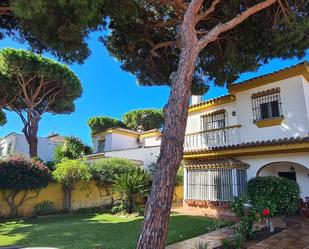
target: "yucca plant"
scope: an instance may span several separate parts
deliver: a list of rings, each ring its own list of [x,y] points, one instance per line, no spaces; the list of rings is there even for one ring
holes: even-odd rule
[[[134,196],[138,195],[142,196],[146,196],[148,194],[150,185],[150,181],[149,176],[147,172],[140,170],[135,171],[137,172],[128,172],[124,173],[117,177],[113,185],[113,189],[115,192],[119,192],[122,196],[123,205],[128,213],[131,214],[133,213],[135,206],[134,200]]]

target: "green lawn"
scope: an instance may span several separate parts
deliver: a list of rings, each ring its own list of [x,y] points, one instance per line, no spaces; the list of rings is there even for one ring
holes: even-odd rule
[[[80,214],[58,215],[40,218],[24,219],[13,220],[0,223],[0,246],[18,245],[25,246],[45,246],[56,247],[60,249],[92,249],[96,245],[100,245],[105,249],[134,249],[137,241],[142,218],[124,218],[108,214],[89,213],[87,214]],[[194,237],[213,230],[220,226],[224,226],[225,222],[203,217],[197,217],[178,215],[172,215],[171,218],[168,239],[168,245],[183,240]]]

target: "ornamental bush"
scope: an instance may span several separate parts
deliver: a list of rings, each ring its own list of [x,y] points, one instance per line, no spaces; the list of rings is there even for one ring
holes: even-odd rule
[[[248,197],[252,204],[255,209],[262,215],[263,210],[268,209],[270,210],[270,216],[286,215],[290,215],[294,214],[298,210],[300,194],[300,189],[298,183],[282,177],[269,176],[265,177],[258,177],[251,179],[248,183],[248,187],[247,191]]]
[[[93,162],[89,165],[89,169],[93,179],[94,179],[99,190],[101,195],[102,195],[103,191],[104,191],[109,195],[111,194],[109,190],[109,189],[114,182],[116,178],[117,177],[125,173],[129,172],[133,172],[137,170],[137,166],[131,161],[127,159],[117,158],[104,158]]]
[[[119,176],[117,176],[114,183],[113,182],[113,187],[114,191],[119,192],[122,196],[122,201],[121,205],[123,208],[122,212],[123,211],[128,213],[131,214],[136,210],[137,205],[136,205],[134,197],[137,196],[147,196],[149,192],[150,186],[150,179],[149,175],[146,171],[140,170],[138,170],[134,172],[128,172],[124,173]]]
[[[51,174],[47,167],[41,162],[37,160],[33,160],[27,159],[20,155],[16,155],[0,161],[0,190],[33,190],[42,188],[46,187],[51,179]]]
[[[92,153],[92,148],[82,142],[79,138],[73,136],[69,136],[64,138],[65,142],[62,144],[57,145],[54,152],[54,161],[56,164],[60,162],[64,159],[79,159],[84,156]]]
[[[87,165],[84,161],[80,160],[63,160],[62,162],[56,165],[56,169],[52,173],[55,180],[61,184],[64,192],[64,208],[67,212],[71,210],[71,204],[72,194],[75,188],[77,183],[81,181],[85,183],[91,179],[91,176]]]
[[[33,160],[27,159],[20,155],[16,155],[0,161],[0,189],[5,201],[10,208],[10,216],[14,217],[18,215],[18,208],[24,204],[27,200],[32,199],[37,197],[39,193],[39,189],[43,188],[47,186],[51,179],[51,174],[47,167],[41,162],[37,160]],[[30,195],[30,191],[34,191],[35,194]]]

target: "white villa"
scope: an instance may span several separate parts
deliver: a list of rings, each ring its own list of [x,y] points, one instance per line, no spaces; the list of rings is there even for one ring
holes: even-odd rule
[[[24,157],[29,157],[29,146],[26,139],[24,135],[13,132],[9,134],[0,140],[0,158],[5,157],[11,154],[20,154],[26,156]],[[53,157],[54,150],[57,145],[64,142],[64,138],[56,134],[52,134],[47,137],[38,137],[38,155],[43,161],[47,162],[52,161]]]
[[[94,160],[105,157],[117,157],[129,159],[135,161],[143,166],[144,169],[148,169],[149,166],[157,161],[159,154],[161,142],[161,132],[158,130],[151,130],[143,132],[137,132],[132,130],[121,128],[113,128],[106,131],[93,134],[92,138],[94,150],[94,154],[88,156],[88,160]]]
[[[184,148],[185,175],[184,180],[184,206],[198,208],[201,212],[211,215],[226,214],[229,201],[235,196],[239,196],[244,192],[246,183],[251,177],[272,175],[286,177],[299,183],[302,198],[309,197],[309,66],[306,61],[298,65],[232,85],[227,95],[205,101],[199,96],[193,96],[188,116]],[[159,131],[150,131],[142,133],[117,128],[93,135],[95,154],[88,158],[93,159],[104,156],[111,157],[124,157],[130,159],[143,161],[144,167],[157,160],[161,140]]]

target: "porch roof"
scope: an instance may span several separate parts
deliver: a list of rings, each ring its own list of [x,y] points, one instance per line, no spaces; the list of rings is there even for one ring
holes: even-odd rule
[[[186,168],[193,169],[209,169],[228,168],[243,168],[245,169],[249,167],[249,165],[237,159],[233,158],[212,158],[208,159],[201,159],[185,160],[184,163]]]
[[[203,148],[188,150],[184,151],[184,158],[205,157],[223,157],[228,155],[231,156],[235,156],[252,155],[272,153],[279,152],[298,152],[309,151],[309,136],[305,136],[303,137],[294,137],[277,139],[269,140],[256,141],[231,145]]]

